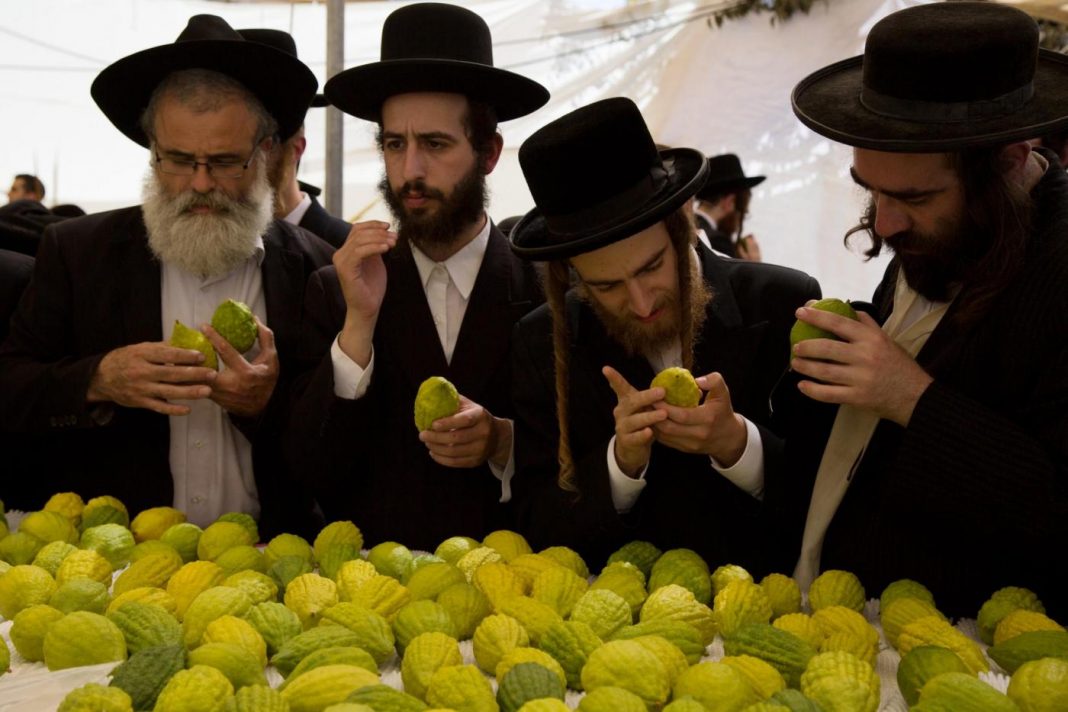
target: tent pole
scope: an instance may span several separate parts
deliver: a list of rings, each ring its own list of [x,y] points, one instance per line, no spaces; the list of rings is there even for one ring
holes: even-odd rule
[[[343,116],[341,111],[331,105],[325,112],[325,137],[326,147],[324,201],[324,207],[329,213],[343,217]],[[344,0],[327,0],[326,78],[329,79],[344,69]]]

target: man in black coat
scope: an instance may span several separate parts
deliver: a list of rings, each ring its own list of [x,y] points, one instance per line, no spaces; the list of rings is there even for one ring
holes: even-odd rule
[[[769,394],[785,368],[794,309],[820,294],[816,280],[792,269],[725,259],[698,243],[684,208],[704,179],[707,162],[697,150],[678,148],[657,152],[637,107],[628,99],[605,100],[569,113],[533,134],[520,148],[520,162],[537,206],[512,229],[513,250],[527,259],[546,261],[546,304],[518,323],[513,344],[513,386],[517,413],[515,494],[521,530],[536,547],[561,544],[577,549],[593,567],[630,539],[644,539],[663,549],[683,547],[696,550],[712,566],[735,562],[757,572],[764,567],[756,530],[763,484],[739,473],[750,470],[781,443],[767,428]],[[648,385],[660,370],[683,365],[697,376],[688,406],[668,404],[665,388]]]
[[[940,610],[952,616],[974,616],[993,591],[1009,585],[1033,588],[1054,616],[1065,614],[1067,577],[1056,547],[1068,539],[1068,245],[1068,181],[1051,152],[1033,151],[1025,139],[1068,126],[1068,67],[1059,55],[1038,49],[1038,29],[1027,15],[1011,8],[981,3],[948,3],[911,8],[891,15],[872,27],[864,55],[812,74],[794,89],[794,111],[812,130],[854,147],[852,176],[870,195],[870,205],[855,231],[871,239],[870,256],[888,246],[895,255],[875,295],[873,314],[860,313],[858,321],[803,308],[798,317],[838,337],[800,342],[794,351],[795,382],[785,382],[776,393],[776,418],[782,418],[787,439],[786,461],[767,464],[767,497],[787,527],[781,565],[793,565],[803,588],[823,569],[847,569],[857,574],[872,596],[895,579],[912,578],[929,587]],[[951,31],[966,24],[968,34]]]
[[[93,96],[109,119],[131,139],[151,149],[154,161],[143,205],[64,221],[45,230],[33,279],[12,322],[10,335],[0,351],[0,425],[5,431],[47,434],[48,445],[30,472],[12,473],[30,506],[40,506],[49,493],[71,489],[86,497],[109,493],[124,501],[132,513],[151,506],[174,505],[203,527],[227,511],[244,511],[258,517],[265,535],[285,529],[314,534],[311,498],[295,486],[282,464],[279,432],[286,409],[291,362],[298,344],[305,279],[328,261],[333,249],[311,234],[271,218],[271,192],[266,177],[266,158],[277,140],[294,132],[317,85],[313,74],[294,57],[245,40],[218,17],[203,15],[192,18],[176,42],[131,55],[107,67],[93,83]],[[208,325],[202,328],[224,369],[214,369],[215,355],[165,342],[177,320],[195,330],[210,321],[216,305],[229,297],[247,303],[255,317],[260,335],[246,356],[239,353]]]
[[[400,228],[395,233],[385,221],[359,222],[334,258],[334,267],[316,274],[309,286],[306,312],[313,329],[307,340],[315,351],[327,346],[331,354],[319,363],[293,412],[289,443],[291,460],[313,486],[328,518],[352,518],[369,542],[394,539],[414,548],[432,549],[451,535],[481,536],[509,524],[507,505],[512,468],[511,404],[508,395],[508,337],[515,320],[542,301],[533,269],[511,255],[506,240],[486,216],[485,176],[495,168],[504,144],[496,123],[532,112],[548,100],[546,89],[527,78],[493,67],[489,28],[476,14],[456,6],[428,3],[407,6],[389,15],[383,28],[382,61],[349,69],[328,81],[325,92],[332,104],[354,116],[378,123],[385,173],[380,189]],[[413,422],[413,403],[420,384],[430,376],[446,376],[459,391],[460,410],[420,432]]]

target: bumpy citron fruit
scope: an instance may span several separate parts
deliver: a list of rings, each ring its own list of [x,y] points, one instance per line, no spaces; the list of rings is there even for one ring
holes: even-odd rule
[[[205,357],[203,365],[208,368],[218,369],[218,360],[214,348],[206,336],[199,331],[188,327],[176,319],[169,342],[172,346],[200,351]]]
[[[258,335],[258,327],[251,309],[246,304],[232,299],[228,299],[218,305],[211,319],[211,326],[236,350],[240,353],[244,353],[250,349],[255,342]]]
[[[669,367],[659,372],[652,380],[650,388],[661,387],[665,389],[665,401],[671,405],[681,407],[694,407],[698,405],[701,397],[701,391],[689,370],[681,367]]]
[[[434,376],[423,381],[418,390],[414,405],[415,425],[420,432],[429,430],[435,420],[453,415],[459,410],[459,395],[454,385],[442,377]]]
[[[791,348],[801,341],[818,338],[839,340],[835,334],[805,322],[797,320],[791,330],[790,335]],[[810,305],[810,308],[831,312],[854,320],[858,318],[856,312],[852,306],[846,302],[835,298],[826,298],[817,301]]]

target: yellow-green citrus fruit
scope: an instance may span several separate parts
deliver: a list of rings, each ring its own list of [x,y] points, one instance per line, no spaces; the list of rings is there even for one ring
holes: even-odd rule
[[[113,594],[118,595],[136,588],[145,587],[163,588],[169,580],[181,567],[181,559],[177,554],[169,555],[160,553],[148,555],[135,561],[115,579],[112,588]]]
[[[496,680],[499,684],[511,669],[517,665],[524,663],[536,663],[543,666],[557,674],[562,685],[566,685],[566,674],[561,665],[549,654],[542,650],[530,647],[520,647],[508,651],[497,665],[495,672]]]
[[[782,574],[773,573],[766,576],[761,580],[760,584],[767,596],[772,609],[772,620],[784,615],[801,612],[801,594],[799,586],[795,580]]]
[[[997,625],[994,635],[994,645],[999,645],[1012,638],[1023,633],[1044,630],[1055,630],[1063,631],[1065,628],[1042,613],[1021,609],[1012,612],[1005,616]]]
[[[313,545],[313,551],[317,562],[321,560],[328,546],[335,544],[346,543],[352,543],[357,551],[363,548],[363,536],[359,529],[353,522],[343,520],[329,523],[318,534]]]
[[[283,591],[292,580],[299,576],[312,573],[313,567],[310,560],[299,556],[283,556],[268,567],[266,572]]]
[[[721,634],[725,638],[729,638],[742,626],[751,623],[769,623],[772,615],[771,605],[762,587],[750,581],[740,580],[732,583],[716,594],[713,608]]]
[[[791,329],[790,336],[791,349],[801,341],[809,339],[822,338],[839,340],[837,336],[830,332],[798,319]],[[826,298],[817,301],[810,305],[810,308],[831,312],[854,320],[858,318],[855,309],[848,303],[836,298]]]
[[[32,564],[46,570],[51,576],[55,577],[60,564],[72,552],[78,550],[78,547],[66,541],[54,541],[42,546],[33,559]]]
[[[247,621],[232,615],[225,615],[208,624],[201,639],[201,644],[218,643],[227,643],[236,645],[249,652],[255,659],[261,669],[267,666],[267,650],[265,641],[256,629]]]
[[[47,603],[57,588],[56,582],[50,574],[42,568],[30,565],[19,565],[13,567],[0,577],[0,615],[7,619],[12,619],[20,611],[32,605]]]
[[[411,695],[383,684],[364,686],[350,694],[345,702],[362,707],[367,707],[375,710],[393,712],[422,712],[429,711],[426,703]],[[350,711],[346,707],[345,712],[363,712],[363,710]]]
[[[726,656],[719,661],[724,664],[729,665],[742,676],[757,693],[761,699],[767,699],[777,692],[786,688],[785,680],[779,671],[765,661],[749,655],[741,655],[739,656]]]
[[[689,664],[685,656],[679,648],[661,636],[657,635],[638,636],[631,639],[655,654],[664,665],[668,673],[669,685],[673,686],[679,674],[688,668]]]
[[[561,699],[553,698],[539,698],[528,701],[520,707],[518,712],[570,712],[571,708]]]
[[[103,614],[111,600],[106,586],[100,582],[82,577],[78,577],[65,582],[59,585],[49,601],[49,605],[65,613],[71,613],[77,611],[89,611],[94,613]]]
[[[506,600],[500,607],[499,612],[517,619],[527,632],[532,643],[536,645],[541,637],[550,626],[563,619],[553,609],[546,605],[525,596],[517,596]]]
[[[178,672],[185,668],[186,654],[183,645],[172,645],[148,648],[132,655],[128,660],[113,669],[111,676],[111,685],[124,690],[131,696],[135,710],[150,710],[154,708],[159,694],[170,679]]]
[[[376,575],[349,592],[349,602],[363,606],[383,616],[387,621],[391,621],[400,609],[410,601],[410,592],[393,577],[381,575]]]
[[[186,514],[172,507],[162,506],[144,510],[139,513],[130,524],[130,528],[134,535],[135,539],[139,543],[148,540],[158,539],[172,526],[186,521]]]
[[[863,610],[866,601],[864,589],[859,580],[855,575],[849,572],[838,570],[828,570],[819,575],[812,583],[808,593],[810,606],[813,612],[825,607],[836,605],[841,605],[859,612]]]
[[[279,691],[263,685],[251,685],[240,689],[235,693],[232,706],[227,708],[227,712],[290,712],[290,708]],[[358,712],[374,712],[368,709]]]
[[[177,605],[172,596],[162,589],[154,587],[138,587],[113,597],[107,609],[108,614],[120,608],[127,603],[134,602],[140,602],[158,606],[173,616],[177,616]]]
[[[459,395],[454,385],[445,378],[437,376],[433,376],[422,382],[418,390],[414,404],[414,414],[416,429],[421,432],[429,430],[436,420],[453,415],[458,411],[460,406]]]
[[[461,571],[453,565],[443,562],[441,563],[432,563],[421,567],[413,572],[406,583],[413,600],[436,599],[441,592],[453,585],[466,582],[466,579]]]
[[[433,707],[451,709],[461,712],[495,712],[499,709],[490,683],[473,665],[461,665],[441,668],[431,677],[426,696],[427,703]]]
[[[394,635],[389,623],[383,616],[368,608],[349,602],[342,602],[324,611],[320,626],[336,625],[344,628],[355,635],[356,645],[370,654],[377,664],[382,664],[393,654],[395,642]]]
[[[158,606],[136,602],[130,602],[108,614],[107,618],[119,628],[126,640],[128,652],[133,654],[148,648],[181,644],[182,638],[181,626],[173,616]]]
[[[190,712],[194,709],[198,712],[224,712],[228,700],[234,693],[233,685],[222,672],[215,668],[204,665],[195,665],[190,668],[176,673],[167,683],[158,697],[154,712]]]
[[[586,580],[581,578],[571,570],[560,566],[555,566],[537,575],[532,583],[531,597],[536,600],[553,608],[560,616],[566,617],[570,614],[575,604],[586,592],[589,586]],[[631,605],[632,614],[636,609],[635,605]],[[644,600],[643,594],[640,600]],[[637,607],[641,607],[639,601]]]
[[[80,546],[84,549],[95,550],[107,559],[113,569],[117,570],[128,564],[135,544],[134,536],[129,530],[122,526],[113,523],[95,526],[84,530],[81,537]]]
[[[753,623],[741,627],[732,637],[724,641],[724,651],[728,656],[750,655],[761,659],[775,667],[783,676],[789,686],[795,688],[799,686],[802,673],[816,653],[813,647],[791,633],[768,624]]]
[[[682,652],[690,665],[697,664],[705,652],[705,646],[698,631],[693,627],[681,621],[665,619],[658,619],[644,622],[623,628],[615,633],[614,639],[632,639],[643,636],[652,635],[659,636],[670,642]]]
[[[253,685],[267,685],[264,668],[252,653],[237,644],[221,642],[211,642],[203,644],[188,653],[188,664],[191,668],[196,665],[203,665],[215,668],[224,674],[235,689]]]
[[[284,596],[284,604],[298,614],[305,629],[318,625],[323,611],[339,603],[337,585],[333,580],[311,573],[299,576],[293,579],[286,588]]]
[[[289,675],[302,660],[314,651],[332,647],[359,646],[360,641],[357,635],[344,627],[336,625],[324,625],[303,632],[285,642],[271,659],[271,663],[285,676]]]
[[[515,666],[504,676],[498,688],[497,699],[501,712],[517,712],[527,702],[538,699],[552,698],[563,701],[565,690],[564,685],[553,671],[536,663],[522,663]]]
[[[885,637],[892,647],[898,648],[898,638],[903,628],[908,624],[918,619],[933,615],[942,616],[931,603],[923,599],[903,597],[891,601],[880,613],[880,619]]]
[[[406,648],[401,667],[401,675],[405,691],[421,699],[425,698],[426,690],[431,678],[436,671],[443,667],[463,664],[463,659],[456,639],[442,632],[433,631],[420,634],[412,639]]]
[[[223,521],[216,521],[204,529],[198,541],[197,550],[198,559],[210,561],[214,560],[228,549],[236,546],[251,545],[255,543],[253,536],[244,526],[235,522]]]
[[[76,528],[80,522],[85,503],[77,493],[71,492],[64,492],[52,495],[43,507],[43,511],[49,511],[58,513],[70,520]]]
[[[509,566],[501,561],[487,563],[475,569],[470,577],[470,582],[487,597],[491,605],[497,611],[507,600],[525,594],[522,580]]]
[[[244,512],[228,512],[219,516],[215,522],[231,522],[239,524],[247,530],[252,538],[253,543],[259,542],[259,535],[258,526],[255,519],[250,515]]]
[[[701,662],[680,674],[674,686],[673,693],[674,698],[679,699],[689,695],[703,704],[709,709],[722,709],[739,710],[760,700],[758,694],[738,671],[729,665],[715,662]]]
[[[911,622],[903,628],[898,638],[898,651],[903,655],[918,645],[939,645],[950,649],[957,654],[973,673],[985,672],[989,670],[989,665],[982,651],[976,643],[939,616],[928,616]]]
[[[484,547],[489,547],[500,553],[506,563],[510,563],[521,556],[533,553],[529,544],[521,534],[510,530],[496,530],[486,536],[482,543]]]
[[[264,573],[268,570],[265,556],[256,547],[248,545],[240,545],[229,548],[220,554],[214,561],[228,576],[241,571],[252,571]]]
[[[373,658],[364,649],[353,646],[334,646],[315,650],[302,659],[282,684],[282,688],[305,672],[325,665],[338,664],[353,665],[378,675],[378,667]]]
[[[174,561],[176,566],[180,567],[183,563],[181,556],[174,547],[158,539],[150,539],[136,544],[131,553],[131,564],[151,555],[164,556]]]
[[[688,369],[680,367],[670,367],[661,371],[655,376],[650,384],[650,388],[662,387],[665,391],[664,400],[670,405],[688,408],[695,407],[699,404],[702,392],[692,374]]]
[[[565,672],[568,687],[582,690],[581,671],[588,659],[589,653],[601,646],[603,642],[587,624],[577,621],[561,621],[552,625],[541,638],[539,642],[540,649],[548,653],[558,662]]]
[[[455,628],[447,611],[438,603],[428,600],[412,601],[399,610],[392,623],[392,627],[398,652],[403,656],[407,646],[413,639],[421,634],[434,631],[443,633],[455,639]]]
[[[106,558],[94,550],[76,550],[64,558],[57,569],[55,579],[61,585],[77,578],[87,578],[110,587],[112,580],[112,566]]]
[[[1013,675],[1008,687],[1007,694],[1019,707],[1022,712],[1051,712],[1068,709],[1068,660],[1053,658],[1047,658],[1025,663]]]
[[[81,529],[87,529],[104,523],[115,523],[126,528],[130,522],[127,509],[121,501],[111,496],[105,495],[90,499],[86,504],[82,512]]]
[[[374,546],[369,550],[367,559],[381,575],[388,576],[399,581],[406,577],[413,564],[413,556],[410,550],[405,546],[396,542],[387,541]]]
[[[920,701],[913,709],[920,711],[985,712],[1019,712],[1019,708],[1011,699],[988,684],[969,674],[950,672],[936,676],[926,683],[920,692]]]
[[[588,624],[594,632],[602,639],[609,639],[618,629],[631,624],[633,619],[630,605],[620,596],[614,592],[606,589],[596,589],[588,591],[580,597],[573,607],[570,619]]]
[[[638,695],[653,709],[663,705],[667,700],[671,692],[670,673],[662,660],[653,652],[635,640],[617,640],[607,642],[590,654],[581,674],[582,683],[585,690],[592,691],[604,686],[621,687]]]
[[[40,511],[27,513],[19,525],[19,532],[31,535],[45,543],[56,541],[64,541],[70,543],[77,543],[79,538],[77,529],[68,518],[59,513],[47,511]]]
[[[116,687],[108,687],[95,683],[90,683],[73,690],[64,698],[57,709],[57,712],[133,712],[132,701],[127,693]]]
[[[738,580],[753,581],[752,575],[744,568],[740,566],[732,564],[725,564],[717,567],[711,574],[712,592],[713,596],[723,590],[731,583]]]
[[[291,712],[319,712],[330,705],[344,702],[352,692],[367,686],[379,683],[378,675],[355,665],[336,664],[318,667],[306,672],[290,682],[280,694],[289,704]]]
[[[278,588],[277,584],[268,575],[252,570],[242,570],[228,576],[223,580],[222,585],[240,589],[246,593],[254,604],[277,600]]]
[[[712,610],[707,606],[697,601],[691,591],[676,584],[671,584],[653,591],[642,606],[640,613],[641,622],[663,619],[682,621],[694,627],[699,633],[704,644],[711,644],[718,631],[716,619]]]
[[[920,691],[926,682],[940,674],[948,672],[970,673],[969,669],[957,655],[947,648],[936,646],[918,646],[909,651],[900,661],[896,675],[899,689],[906,702],[911,706],[917,703]]]
[[[488,674],[494,674],[497,666],[505,654],[516,648],[528,646],[530,641],[527,632],[517,620],[508,615],[489,615],[478,625],[473,636],[473,652],[479,668]]]
[[[825,636],[821,628],[809,615],[802,613],[791,613],[778,618],[771,624],[776,628],[791,633],[817,650],[823,643]]]
[[[180,348],[200,351],[204,356],[203,366],[214,370],[218,369],[218,359],[213,346],[206,336],[198,330],[182,324],[179,320],[175,320],[171,336],[169,340],[170,345]]]
[[[691,591],[698,602],[708,605],[712,600],[712,585],[709,569],[705,561],[695,552],[689,549],[673,549],[664,553],[653,566],[648,582],[648,590],[652,592],[667,585],[677,584]]]
[[[51,624],[45,636],[43,647],[43,659],[49,671],[108,662],[126,660],[127,648],[122,632],[116,625],[102,615],[83,611],[79,611],[67,615]]]
[[[548,570],[562,568],[551,558],[532,553],[518,555],[508,562],[509,568],[519,577],[523,584],[524,591],[529,594],[532,589],[533,583],[538,575]]]
[[[243,591],[225,586],[217,586],[205,590],[196,597],[186,610],[183,620],[183,641],[188,648],[192,649],[199,645],[207,626],[213,621],[225,615],[244,616],[252,606],[252,602]]]
[[[637,615],[648,594],[645,587],[644,576],[640,570],[628,562],[616,562],[605,567],[595,581],[589,585],[590,590],[608,589],[622,597],[629,605],[633,614]]]
[[[476,540],[469,537],[461,536],[455,536],[445,540],[435,549],[434,554],[450,564],[456,564],[462,556],[470,551],[479,547],[480,543]]]
[[[630,691],[619,687],[605,686],[586,693],[579,702],[578,708],[579,712],[648,712],[648,708],[643,699]],[[705,712],[703,705],[698,705],[700,709],[691,712]]]
[[[880,611],[884,610],[895,600],[899,598],[914,598],[927,601],[933,608],[935,604],[933,595],[925,586],[911,579],[900,579],[888,584],[880,596]]]
[[[32,535],[21,531],[11,533],[0,539],[0,556],[4,561],[13,566],[30,564],[44,545],[43,541]]]
[[[476,588],[472,585],[467,583],[457,583],[444,590],[438,595],[436,600],[448,613],[455,627],[457,640],[466,640],[471,638],[480,622],[493,612],[489,600]]]
[[[504,558],[499,552],[492,548],[487,546],[481,546],[472,550],[465,554],[456,562],[456,566],[464,573],[468,581],[472,581],[474,573],[477,569],[487,564],[504,562]],[[0,540],[0,544],[4,543]]]
[[[269,654],[274,655],[289,640],[297,636],[303,631],[303,627],[297,615],[281,603],[274,601],[266,601],[252,606],[244,617],[260,634],[266,643]]]
[[[639,540],[635,540],[628,543],[609,556],[607,563],[626,562],[632,564],[640,570],[647,579],[651,573],[653,567],[663,552],[651,543]]]
[[[258,327],[251,309],[244,302],[228,299],[218,305],[212,316],[211,325],[236,351],[243,354],[249,350],[256,341],[258,334]]]
[[[542,550],[539,554],[555,561],[562,566],[571,570],[584,579],[589,577],[589,571],[585,562],[577,552],[565,546],[554,546]]]
[[[814,655],[801,677],[801,692],[832,712],[851,710],[862,712],[876,712],[880,698],[880,680],[870,665],[845,652],[837,651]]]
[[[36,604],[20,611],[15,617],[9,632],[10,638],[16,649],[23,658],[31,662],[38,662],[43,661],[43,642],[48,629],[54,622],[64,617],[64,613],[46,604]]]

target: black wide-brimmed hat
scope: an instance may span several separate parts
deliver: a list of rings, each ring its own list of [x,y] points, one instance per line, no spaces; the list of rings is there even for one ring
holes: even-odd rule
[[[708,158],[709,173],[705,185],[695,194],[699,199],[712,201],[721,196],[741,190],[751,188],[765,181],[765,176],[746,176],[743,171],[738,156],[734,154],[723,154]]]
[[[298,59],[297,47],[292,35],[285,31],[268,28],[247,28],[236,30],[245,40],[256,42],[270,46],[287,53]],[[310,107],[321,108],[330,105],[324,94],[320,93],[315,93],[310,103]]]
[[[473,12],[459,6],[434,3],[420,3],[401,8],[388,15],[382,30],[381,61],[351,68],[337,74],[326,83],[324,90],[329,101],[344,112],[365,120],[379,121],[382,103],[391,96],[414,92],[443,92],[461,94],[494,107],[499,121],[515,118],[534,112],[548,101],[549,93],[542,85],[521,75],[493,66],[492,40],[489,28],[483,19]]]
[[[874,25],[867,38],[864,55],[835,63],[808,76],[795,87],[791,100],[797,117],[814,132],[850,146],[890,152],[935,152],[1002,143],[1036,137],[1068,126],[1068,57],[1038,47],[1039,33],[1034,20],[1019,10],[991,2],[945,2],[913,7],[891,14]]]
[[[552,122],[531,135],[519,148],[519,161],[536,206],[511,231],[512,250],[519,256],[534,260],[556,260],[586,253],[635,235],[680,208],[695,194],[707,175],[707,161],[699,151],[687,148],[658,150],[636,105],[627,98],[611,98],[580,108]]]
[[[227,75],[238,81],[260,100],[279,125],[279,135],[284,139],[292,135],[301,125],[318,83],[310,69],[292,55],[256,41],[248,41],[221,18],[213,15],[197,15],[190,18],[188,24],[174,43],[147,49],[121,59],[105,68],[94,81],[91,88],[92,97],[103,112],[120,131],[132,140],[147,148],[149,141],[140,125],[141,117],[155,89],[166,76],[175,71],[198,68],[211,70]]]

